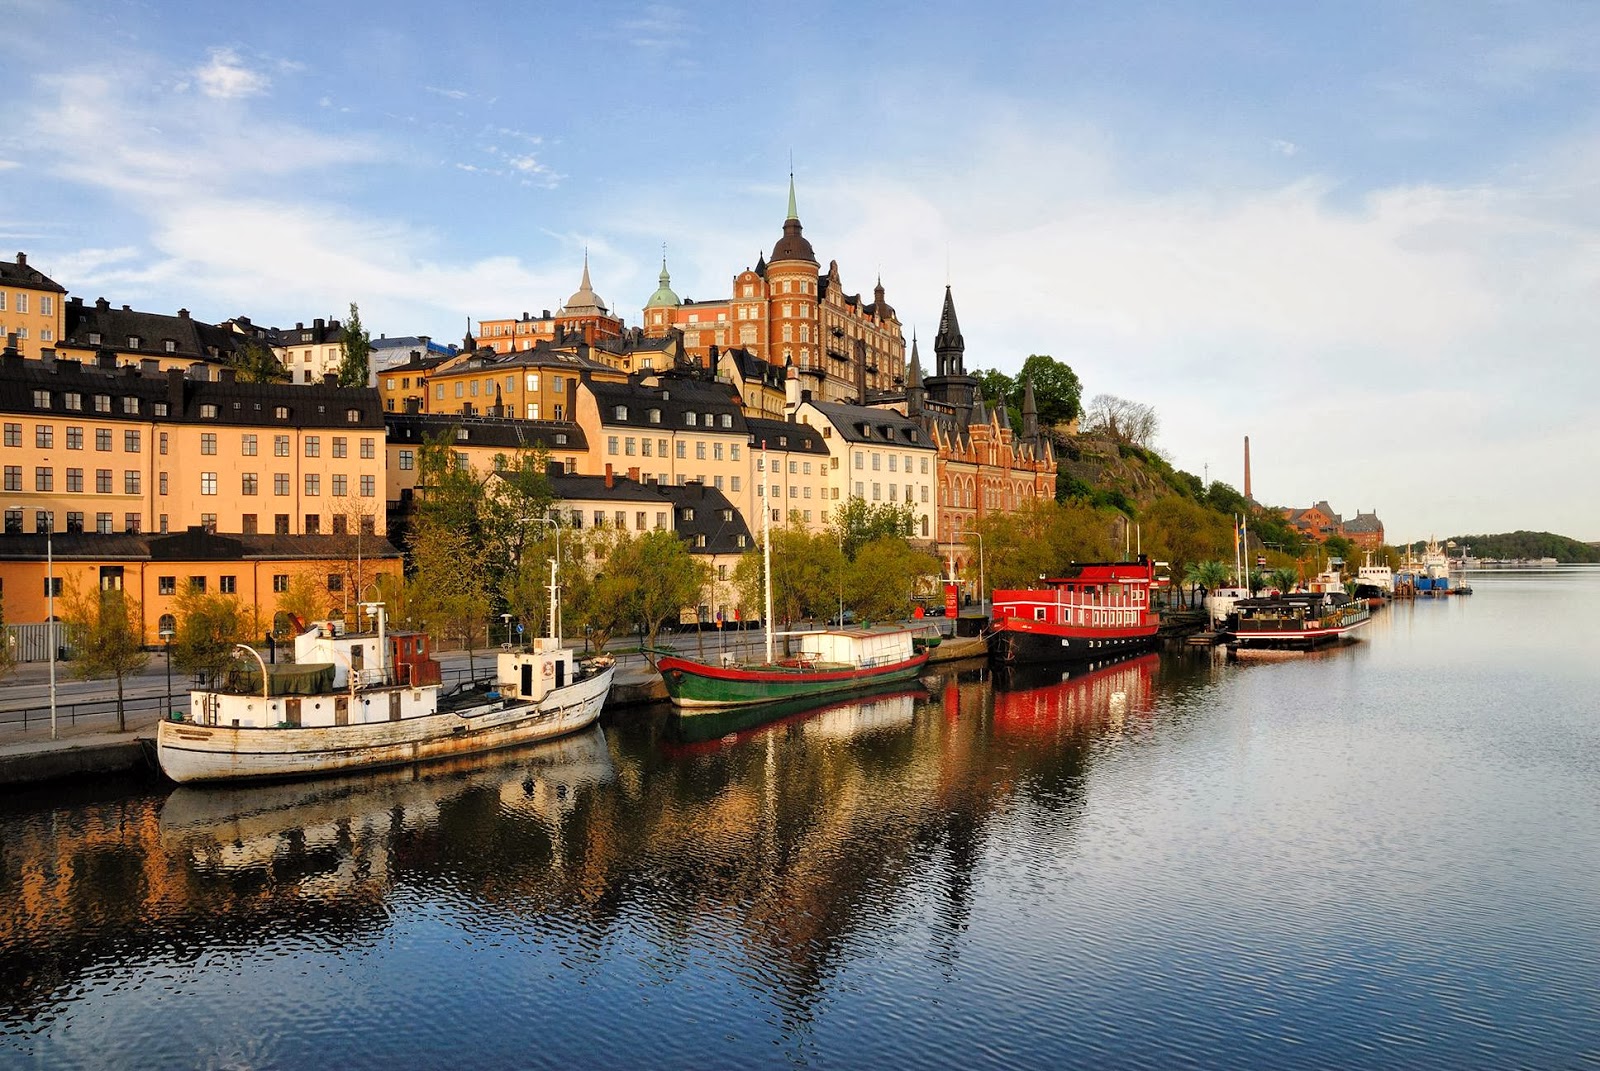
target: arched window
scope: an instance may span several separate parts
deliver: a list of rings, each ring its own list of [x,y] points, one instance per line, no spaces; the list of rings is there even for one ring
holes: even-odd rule
[[[166,638],[165,634],[175,634],[175,616],[170,613],[165,613],[160,616],[158,624],[158,634],[162,635]]]

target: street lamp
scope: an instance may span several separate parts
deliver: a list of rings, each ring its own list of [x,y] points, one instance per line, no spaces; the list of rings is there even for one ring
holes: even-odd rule
[[[171,642],[174,636],[173,628],[164,627],[159,630],[159,635],[164,644],[166,656],[166,704],[167,712],[166,717],[170,717],[172,712],[171,667],[172,669]]]
[[[57,692],[56,671],[58,632],[56,621],[54,597],[55,589],[53,566],[53,537],[54,515],[53,511],[35,509],[37,531],[39,518],[44,516],[47,553],[47,577],[46,584],[47,606],[47,641],[49,648],[49,684],[51,740],[57,739]]]
[[[979,576],[980,594],[980,607],[984,617],[988,618],[987,593],[984,570],[985,559],[983,538],[980,530],[977,534],[980,550],[980,572]]]

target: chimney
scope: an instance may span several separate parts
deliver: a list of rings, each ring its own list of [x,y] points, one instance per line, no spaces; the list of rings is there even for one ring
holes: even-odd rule
[[[608,490],[614,487],[613,467],[611,463],[606,463],[605,468],[605,485]]]
[[[109,301],[103,297],[101,297],[96,300],[96,309],[99,311],[109,311],[110,307]]]
[[[190,319],[190,311],[185,308],[180,308],[177,314],[179,319],[186,320]]]
[[[325,320],[321,318],[315,318],[313,322],[313,329],[318,335],[318,339],[320,342],[320,337],[325,328],[326,324]]]
[[[1249,436],[1244,436],[1244,480],[1243,493],[1247,501],[1253,501],[1251,483],[1250,450]]]
[[[338,374],[333,372],[324,373],[323,380],[323,385],[330,387],[337,387]]]
[[[160,374],[160,364],[158,359],[154,358],[140,358],[140,365],[141,374],[154,377]]]
[[[26,266],[26,253],[19,251],[16,256],[16,263],[18,267]]]
[[[233,383],[235,380],[235,369],[231,367],[224,367],[218,370],[218,382],[225,383]]]
[[[630,467],[628,470],[628,479],[634,482],[639,482],[640,474],[640,469],[637,467]]]
[[[595,340],[594,323],[586,321],[583,325],[583,342],[585,346],[592,346]]]

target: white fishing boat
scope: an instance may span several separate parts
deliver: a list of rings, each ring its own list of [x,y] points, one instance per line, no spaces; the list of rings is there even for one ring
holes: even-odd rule
[[[160,769],[176,782],[217,782],[304,776],[402,764],[485,751],[557,737],[587,727],[597,720],[612,684],[615,666],[609,658],[581,660],[555,636],[557,586],[552,562],[550,636],[535,640],[531,648],[500,651],[495,679],[444,690],[424,632],[387,631],[383,603],[362,604],[362,612],[375,623],[372,632],[347,632],[340,621],[317,622],[294,640],[295,665],[268,667],[250,647],[259,667],[230,671],[218,685],[191,691],[189,711],[159,724],[156,745]]]
[[[1358,590],[1364,587],[1375,589],[1381,596],[1386,598],[1392,595],[1394,590],[1394,573],[1387,564],[1377,565],[1371,564],[1371,553],[1367,552],[1365,564],[1359,567],[1356,579]]]

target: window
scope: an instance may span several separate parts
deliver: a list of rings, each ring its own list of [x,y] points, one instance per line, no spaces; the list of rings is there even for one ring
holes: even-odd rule
[[[626,405],[618,405],[614,407],[614,418],[617,420],[626,420],[628,417],[628,409]]]
[[[348,535],[348,517],[342,514],[339,514],[332,517],[332,531],[334,535]]]
[[[274,574],[272,578],[272,590],[276,593],[282,593],[287,591],[289,586],[289,578],[287,574]]]
[[[331,495],[337,497],[347,497],[347,476],[343,474],[334,474],[331,478]]]
[[[137,430],[124,430],[124,452],[138,454],[141,450],[141,433]]]
[[[203,576],[190,576],[187,582],[187,586],[193,591],[197,593],[204,593],[207,589],[207,579]]]
[[[864,468],[864,454],[860,451],[856,451],[854,454],[854,468],[859,471]]]
[[[66,531],[69,533],[81,534],[84,530],[85,520],[85,514],[80,511],[67,511]]]
[[[20,447],[21,443],[21,431],[22,425],[19,423],[10,423],[8,422],[4,424],[4,445],[7,447]]]
[[[36,428],[36,448],[43,449],[48,449],[53,448],[53,425],[38,425]]]
[[[695,445],[696,451],[696,460],[706,460],[706,443],[703,441],[697,441]]]
[[[4,529],[7,534],[21,534],[22,526],[22,511],[18,509],[6,509],[4,516]]]
[[[370,474],[360,476],[360,493],[362,497],[370,498],[375,497],[375,476]]]
[[[304,453],[306,457],[316,457],[320,456],[320,436],[311,435],[305,437],[304,444]]]
[[[217,494],[217,474],[214,472],[202,472],[200,492],[202,495],[211,496]]]
[[[553,404],[553,420],[558,421],[564,420],[564,405],[560,403]],[[557,383],[561,382],[559,379]]]
[[[216,433],[202,433],[201,438],[200,451],[202,455],[217,455],[217,437]]]
[[[124,493],[130,495],[136,495],[141,493],[141,473],[137,470],[125,470],[124,477]]]
[[[255,535],[258,531],[258,515],[251,513],[241,514],[241,533],[247,535]]]
[[[720,441],[716,443],[713,443],[713,459],[719,461],[723,460],[723,445]]]
[[[241,494],[247,496],[256,496],[258,492],[258,474],[251,472],[241,474]]]
[[[214,404],[207,403],[200,406],[200,417],[203,419],[216,419],[218,415],[218,407]]]
[[[304,478],[304,494],[309,497],[320,496],[320,474],[312,473],[307,473]]]
[[[274,456],[286,457],[290,456],[290,437],[286,435],[279,435],[274,437]]]
[[[256,456],[258,452],[258,440],[256,434],[244,434],[241,439],[241,456]]]
[[[34,389],[32,393],[34,407],[47,409],[51,407],[51,399],[50,392],[46,390]]]
[[[125,415],[137,415],[139,411],[139,401],[136,397],[126,396],[122,398],[122,410]]]
[[[697,426],[697,414],[691,411],[685,413],[685,424],[690,427]]]
[[[95,434],[96,450],[100,452],[110,452],[112,449],[112,437],[111,430],[107,428],[97,428]]]
[[[306,514],[304,518],[304,533],[308,535],[320,534],[320,514]]]
[[[652,457],[653,440],[649,438],[642,438],[639,443],[641,455],[645,457]]]
[[[607,438],[607,454],[610,456],[617,456],[619,451],[619,437],[614,435]]]
[[[158,442],[159,454],[164,455],[168,454],[168,432],[160,432]]]
[[[565,379],[558,376],[552,380],[552,389],[554,393],[560,394],[564,393],[564,387]]]
[[[236,593],[236,577],[231,575],[224,575],[219,578],[219,591],[226,594],[232,594]]]
[[[362,437],[360,440],[360,457],[364,459],[373,459],[375,456],[375,439],[372,437]]]
[[[113,515],[109,512],[99,512],[97,515],[96,531],[100,534],[113,534]]]
[[[731,477],[731,492],[738,493],[741,489],[741,477],[736,475]]]
[[[720,426],[723,428],[731,428],[732,424],[732,419],[731,414],[723,413],[720,417]]]
[[[676,457],[679,459],[687,459],[687,442],[684,440],[678,440],[676,443]]]
[[[274,533],[281,535],[290,534],[290,516],[287,514],[276,514],[274,518]]]
[[[402,470],[411,470],[414,468],[415,460],[414,450],[409,449],[401,449],[399,452],[399,468]]]
[[[175,576],[160,576],[158,579],[158,595],[167,596],[175,595],[176,589],[176,583]]]
[[[629,436],[624,439],[624,454],[627,456],[634,456],[636,452],[636,441],[635,437]]]
[[[289,419],[289,408],[285,406],[278,406],[274,408],[274,419],[285,420]]]
[[[359,423],[362,416],[362,411],[358,408],[350,408],[346,410],[346,418],[348,423]]]
[[[53,491],[53,469],[49,467],[36,467],[36,491]]]
[[[332,439],[332,456],[335,458],[343,458],[347,457],[347,437],[341,436],[334,436]]]
[[[159,494],[164,496],[168,494],[169,490],[169,477],[167,472],[164,471],[159,473],[158,478],[159,490]]]

